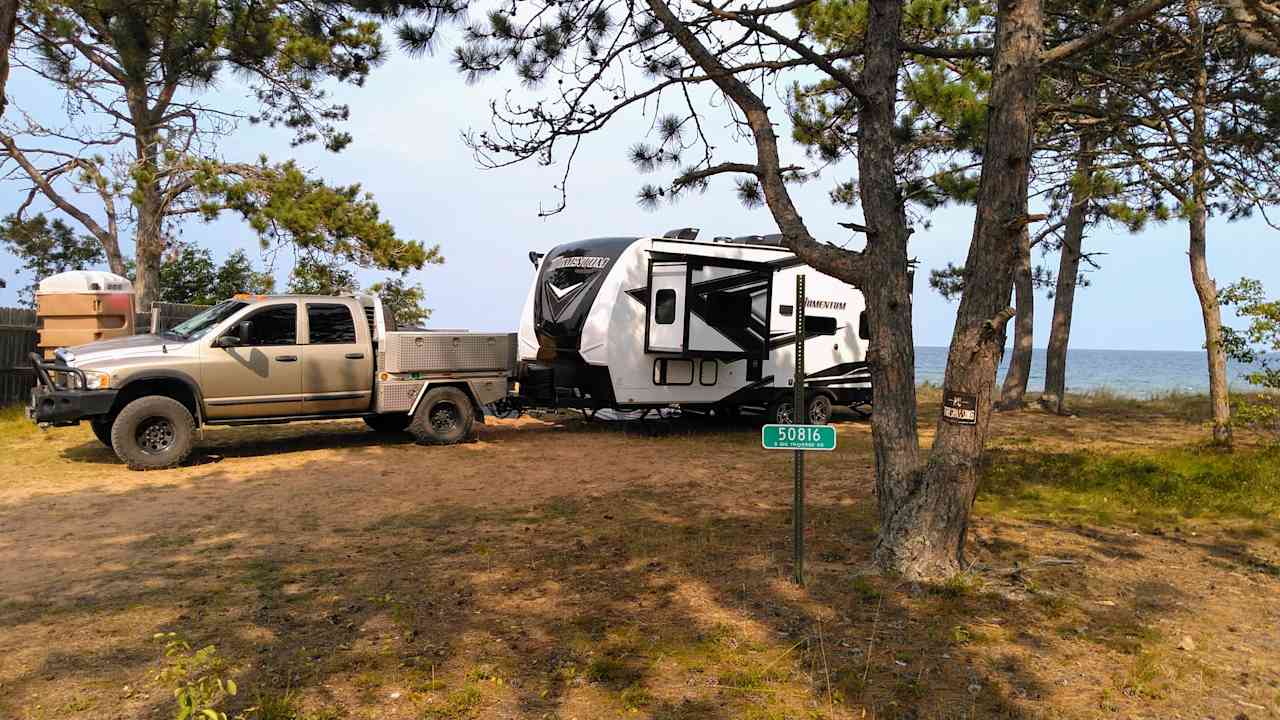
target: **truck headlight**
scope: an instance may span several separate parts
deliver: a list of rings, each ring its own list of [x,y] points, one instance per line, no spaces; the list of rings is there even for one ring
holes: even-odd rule
[[[109,373],[87,370],[85,372],[86,385],[86,389],[97,390],[108,389],[110,386],[110,377]]]

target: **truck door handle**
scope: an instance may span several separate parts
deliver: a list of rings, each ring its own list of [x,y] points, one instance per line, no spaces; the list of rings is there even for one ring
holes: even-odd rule
[[[344,355],[345,359],[356,360],[363,359],[365,354],[356,352],[357,353],[348,353]]]
[[[297,356],[293,355],[279,355],[274,358],[279,362],[297,362]]]

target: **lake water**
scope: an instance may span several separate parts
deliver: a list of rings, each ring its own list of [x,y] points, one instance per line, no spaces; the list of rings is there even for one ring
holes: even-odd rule
[[[1070,393],[1104,389],[1134,397],[1142,397],[1174,391],[1197,393],[1208,392],[1207,361],[1205,351],[1146,351],[1072,349],[1068,351],[1067,374],[1067,388]],[[948,348],[918,346],[916,350],[916,381],[942,385]],[[1044,349],[1034,349],[1028,392],[1038,392],[1043,389],[1046,357]],[[1229,361],[1228,372],[1231,389],[1244,390],[1255,389],[1244,378],[1250,367]],[[999,372],[1002,383],[1011,352],[1007,349]]]

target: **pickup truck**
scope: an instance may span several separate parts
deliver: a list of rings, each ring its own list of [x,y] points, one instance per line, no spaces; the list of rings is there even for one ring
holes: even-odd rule
[[[78,425],[82,421],[133,470],[175,467],[189,456],[204,425],[239,425],[339,418],[362,418],[374,432],[409,432],[422,444],[452,444],[467,438],[488,407],[507,398],[515,359],[515,336],[458,331],[398,330],[379,298],[366,295],[334,296],[281,295],[277,296],[237,296],[217,304],[169,330],[57,349],[51,362],[31,354],[36,380],[27,415],[42,427]]]

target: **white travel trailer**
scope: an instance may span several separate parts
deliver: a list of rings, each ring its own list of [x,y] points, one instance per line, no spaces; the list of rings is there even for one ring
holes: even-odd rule
[[[863,296],[856,288],[809,268],[781,244],[780,235],[697,240],[697,229],[670,231],[665,237],[599,238],[561,245],[544,255],[529,254],[538,271],[521,314],[518,338],[519,399],[525,406],[629,410],[672,407],[732,414],[744,407],[766,409],[772,421],[790,421],[793,392],[796,277],[806,274],[806,378],[811,422],[825,423],[834,404],[861,407],[871,403],[870,373],[866,364],[866,323]]]

